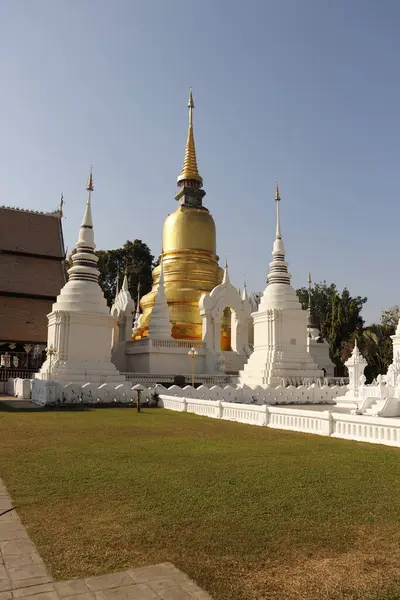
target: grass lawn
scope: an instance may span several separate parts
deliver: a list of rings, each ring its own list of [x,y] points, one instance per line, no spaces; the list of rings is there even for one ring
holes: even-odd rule
[[[172,561],[218,600],[300,600],[354,599],[394,600],[400,598],[400,449],[274,430],[160,410],[115,409],[71,412],[0,412],[0,473],[14,499],[15,505],[52,574],[59,579],[87,576],[165,561]]]

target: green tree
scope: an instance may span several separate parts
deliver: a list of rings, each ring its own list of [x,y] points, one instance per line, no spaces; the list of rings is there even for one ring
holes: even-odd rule
[[[395,332],[395,325],[373,324],[364,328],[362,332],[356,332],[344,345],[342,355],[342,360],[345,361],[349,358],[353,349],[355,339],[357,339],[357,343],[361,353],[368,362],[365,372],[368,384],[380,374],[385,374],[393,358],[393,349],[391,337]]]
[[[394,306],[381,312],[381,325],[392,327],[395,330],[399,321],[400,313],[400,306]]]
[[[328,285],[325,281],[314,285],[311,291],[311,297],[312,307],[319,319],[322,337],[326,339],[329,345],[331,359],[335,364],[337,376],[344,376],[346,370],[343,363],[343,351],[345,343],[356,331],[361,333],[364,323],[361,313],[363,306],[368,299],[360,296],[352,297],[346,287],[340,294],[335,284]],[[308,308],[309,296],[309,289],[304,287],[297,290],[297,294],[304,309]]]
[[[111,306],[116,294],[116,287],[117,276],[118,274],[121,287],[126,267],[128,272],[128,278],[129,290],[133,298],[136,300],[139,281],[140,281],[140,294],[142,296],[150,291],[152,286],[152,271],[154,264],[154,256],[152,255],[148,246],[140,240],[127,241],[122,248],[105,251],[102,250],[95,252],[99,258],[98,266],[100,273],[99,282],[104,292],[108,305]]]
[[[100,250],[95,253],[99,257],[98,268],[100,272],[99,283],[102,288],[108,304],[111,308],[116,292],[116,287],[117,276],[118,274],[121,287],[126,267],[128,272],[128,277],[129,291],[136,302],[139,280],[141,297],[150,291],[152,286],[152,270],[155,265],[154,257],[151,253],[149,247],[143,242],[137,239],[133,241],[127,241],[122,248],[109,250]],[[67,262],[67,267],[71,267],[71,255]]]

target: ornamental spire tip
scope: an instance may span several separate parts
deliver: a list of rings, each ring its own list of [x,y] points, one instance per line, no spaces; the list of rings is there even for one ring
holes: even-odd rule
[[[90,192],[94,191],[93,176],[93,171],[92,166],[91,166],[87,184],[86,189],[86,190]]]

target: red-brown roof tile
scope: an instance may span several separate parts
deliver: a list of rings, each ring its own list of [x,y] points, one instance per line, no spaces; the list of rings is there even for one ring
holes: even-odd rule
[[[4,297],[0,296],[0,341],[19,342],[29,342],[42,343],[46,344],[47,340],[47,316],[51,311],[52,305],[52,301],[26,298],[18,298]]]
[[[0,207],[0,250],[24,252],[62,258],[64,252],[61,230],[61,221],[58,216]]]
[[[64,268],[62,261],[35,257],[6,254],[0,254],[0,292],[19,293],[56,297],[65,283]]]

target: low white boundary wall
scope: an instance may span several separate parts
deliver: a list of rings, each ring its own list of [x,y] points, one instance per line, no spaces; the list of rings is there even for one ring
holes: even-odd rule
[[[332,411],[317,411],[262,405],[253,405],[215,400],[214,401],[180,397],[161,394],[160,397],[164,408],[182,412],[188,412],[203,416],[274,428],[334,437],[358,441],[374,443],[400,447],[400,418],[385,418],[336,413]]]

